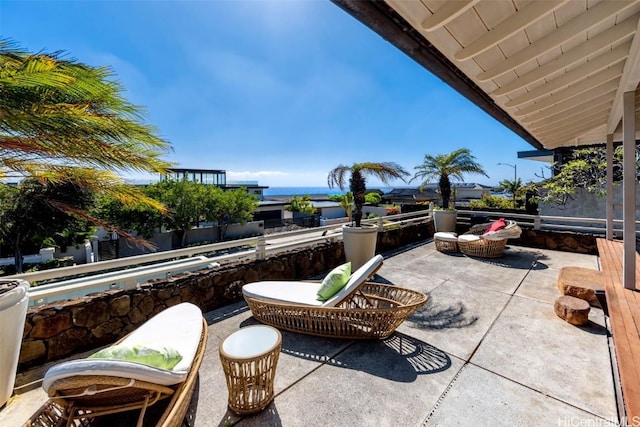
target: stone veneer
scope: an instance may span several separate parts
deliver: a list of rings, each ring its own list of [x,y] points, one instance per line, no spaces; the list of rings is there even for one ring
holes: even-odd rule
[[[21,372],[33,367],[112,343],[119,339],[156,314],[168,307],[184,302],[193,302],[205,312],[242,300],[241,287],[247,283],[260,280],[299,280],[317,276],[345,261],[342,242],[334,243],[328,242],[272,256],[262,261],[245,261],[226,264],[219,268],[182,274],[166,279],[151,281],[134,290],[110,290],[71,300],[56,302],[30,308],[27,315],[20,356],[18,371]],[[522,238],[509,242],[518,245],[595,254],[595,236],[524,230]],[[433,221],[408,225],[378,234],[377,253],[385,252],[413,243],[422,242],[432,237],[434,232]]]
[[[114,290],[96,293],[85,297],[50,303],[28,309],[18,369],[19,373],[29,368],[112,343],[119,339],[156,314],[168,307],[184,302],[195,303],[205,312],[242,300],[241,288],[246,283],[262,280],[299,280],[317,276],[345,261],[342,242],[334,243],[328,242],[272,256],[262,261],[245,261],[226,264],[219,268],[180,274],[169,278],[149,282],[134,290]],[[433,222],[425,222],[380,233],[378,239],[378,252],[385,251],[425,239],[433,235]]]

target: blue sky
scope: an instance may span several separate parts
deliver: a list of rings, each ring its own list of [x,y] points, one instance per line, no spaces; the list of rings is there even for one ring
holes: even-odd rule
[[[95,66],[110,65],[126,89],[127,99],[146,108],[145,120],[157,127],[159,134],[170,142],[174,150],[167,159],[181,167],[227,169],[228,180],[258,180],[262,186],[325,186],[328,171],[338,165],[367,161],[395,161],[411,172],[426,154],[447,153],[461,147],[469,148],[491,177],[469,176],[466,181],[494,185],[504,178],[513,179],[514,168],[496,163],[516,164],[519,178],[538,181],[545,163],[517,159],[517,152],[533,148],[330,1],[276,1],[14,1],[0,0],[0,36],[14,40],[29,51],[67,51],[69,56]],[[368,186],[380,184],[370,178]]]

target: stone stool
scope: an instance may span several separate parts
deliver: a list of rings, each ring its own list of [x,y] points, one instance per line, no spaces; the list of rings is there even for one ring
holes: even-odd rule
[[[440,252],[447,253],[454,253],[458,251],[458,243],[457,234],[452,232],[436,232],[434,235],[434,239],[436,250]]]
[[[601,308],[596,292],[600,291],[604,291],[604,285],[601,271],[592,269],[579,267],[562,267],[557,280],[557,285],[562,295],[567,295],[586,300],[591,306]]]
[[[580,326],[588,323],[588,317],[590,309],[590,306],[588,302],[582,299],[567,295],[564,295],[557,298],[554,304],[554,310],[557,315],[572,325]]]

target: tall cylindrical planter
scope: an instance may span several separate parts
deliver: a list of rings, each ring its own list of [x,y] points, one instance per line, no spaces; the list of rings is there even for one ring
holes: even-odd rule
[[[29,283],[22,280],[2,280],[0,284],[0,394],[0,407],[4,406],[12,394],[15,380],[28,304],[28,295]]]
[[[360,227],[346,226],[343,227],[343,240],[346,260],[351,263],[351,270],[354,271],[366,263],[370,259],[374,257],[376,248],[377,238],[377,226],[364,225]]]
[[[456,232],[457,214],[457,210],[435,210],[433,211],[435,227],[436,232]]]

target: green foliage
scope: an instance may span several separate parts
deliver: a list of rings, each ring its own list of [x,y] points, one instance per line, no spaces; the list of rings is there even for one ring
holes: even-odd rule
[[[94,196],[90,189],[68,182],[54,183],[50,181],[42,181],[35,179],[25,179],[19,185],[13,186],[0,184],[0,243],[13,247],[16,271],[22,272],[22,255],[25,248],[32,250],[41,248],[44,244],[64,247],[81,243],[93,233],[94,228],[78,211],[87,211],[93,204]],[[73,214],[67,213],[70,206],[74,206]]]
[[[145,190],[147,196],[162,203],[166,206],[167,211],[164,213],[145,204],[123,204],[116,200],[102,197],[96,215],[108,222],[122,228],[132,231],[136,231],[145,238],[151,238],[162,226],[182,233],[182,247],[186,246],[187,234],[192,228],[197,227],[201,221],[209,221],[216,222],[219,227],[221,240],[223,239],[229,225],[233,223],[244,224],[253,218],[253,213],[259,204],[257,198],[247,192],[245,188],[227,191],[215,186],[196,183],[186,180],[166,180],[148,186]]]
[[[340,201],[340,205],[345,211],[346,216],[348,217],[351,222],[351,220],[353,215],[354,201],[354,197],[352,192],[350,191],[349,191],[343,195]]]
[[[350,175],[349,182],[349,188],[353,195],[355,208],[354,216],[355,226],[360,228],[362,217],[362,209],[366,201],[365,197],[366,191],[366,176],[371,175],[375,176],[384,184],[388,185],[391,179],[401,179],[403,182],[405,177],[409,175],[399,164],[392,162],[384,162],[380,163],[370,162],[355,163],[350,166],[344,165],[340,165],[330,171],[328,175],[328,184],[329,188],[339,187],[341,189],[345,188],[346,177]]]
[[[146,197],[136,188],[125,185],[116,172],[141,171],[157,173],[171,165],[162,159],[170,150],[170,145],[158,136],[156,129],[143,121],[143,109],[127,101],[123,96],[124,88],[119,84],[113,71],[106,67],[93,67],[68,57],[62,52],[31,54],[5,38],[0,41],[0,179],[6,175],[37,178],[42,185],[73,185],[115,198],[124,203],[145,203],[161,208],[159,204]],[[88,214],[80,199],[55,199],[55,192],[47,195],[47,207],[99,224],[97,219]],[[36,231],[44,226],[33,224]],[[70,231],[64,235],[74,234]]]
[[[126,230],[130,233],[134,231],[146,239],[150,239],[160,229],[163,224],[164,216],[160,211],[147,204],[139,203],[130,203],[126,204],[115,198],[108,196],[104,196],[98,199],[95,215],[110,225]]]
[[[433,156],[428,154],[425,156],[422,164],[415,167],[416,172],[410,182],[417,179],[421,180],[421,190],[431,181],[437,179],[443,208],[448,208],[451,196],[451,179],[462,181],[465,174],[478,174],[488,176],[480,164],[476,162],[475,158],[471,153],[469,149],[461,148],[450,153]]]
[[[542,186],[544,194],[540,200],[550,203],[564,204],[569,199],[573,198],[576,188],[584,188],[589,192],[602,196],[606,194],[606,151],[603,147],[574,150],[571,160],[560,166],[560,171],[553,177],[545,181]],[[622,178],[622,146],[614,150],[613,163],[613,174],[614,182],[620,182]],[[640,159],[636,159],[636,175],[640,166]]]
[[[296,195],[291,198],[290,204],[285,206],[285,210],[292,212],[297,212],[307,214],[315,214],[316,210],[312,203],[309,195],[300,196]]]
[[[523,187],[521,178],[517,178],[516,180],[511,180],[505,179],[500,182],[497,188],[499,190],[505,190],[512,194],[512,208],[517,208],[517,199],[522,199],[523,196],[522,191]]]
[[[344,194],[334,195],[329,195],[328,199],[340,203],[340,205],[345,211],[346,216],[351,220],[352,215],[354,206],[354,197],[352,192],[350,190]]]
[[[366,203],[377,205],[381,202],[382,198],[380,194],[375,192],[371,192],[366,194],[365,199]]]
[[[258,206],[259,202],[256,196],[249,193],[245,188],[241,188],[234,190],[229,190],[225,191],[217,187],[207,186],[208,190],[208,201],[206,204],[205,218],[215,220],[218,224],[220,235],[220,239],[224,240],[229,225],[235,223],[244,224],[253,218],[253,213]]]
[[[513,202],[503,197],[491,195],[485,195],[479,200],[470,200],[470,207],[475,208],[486,208],[505,209],[509,209],[513,207]]]

